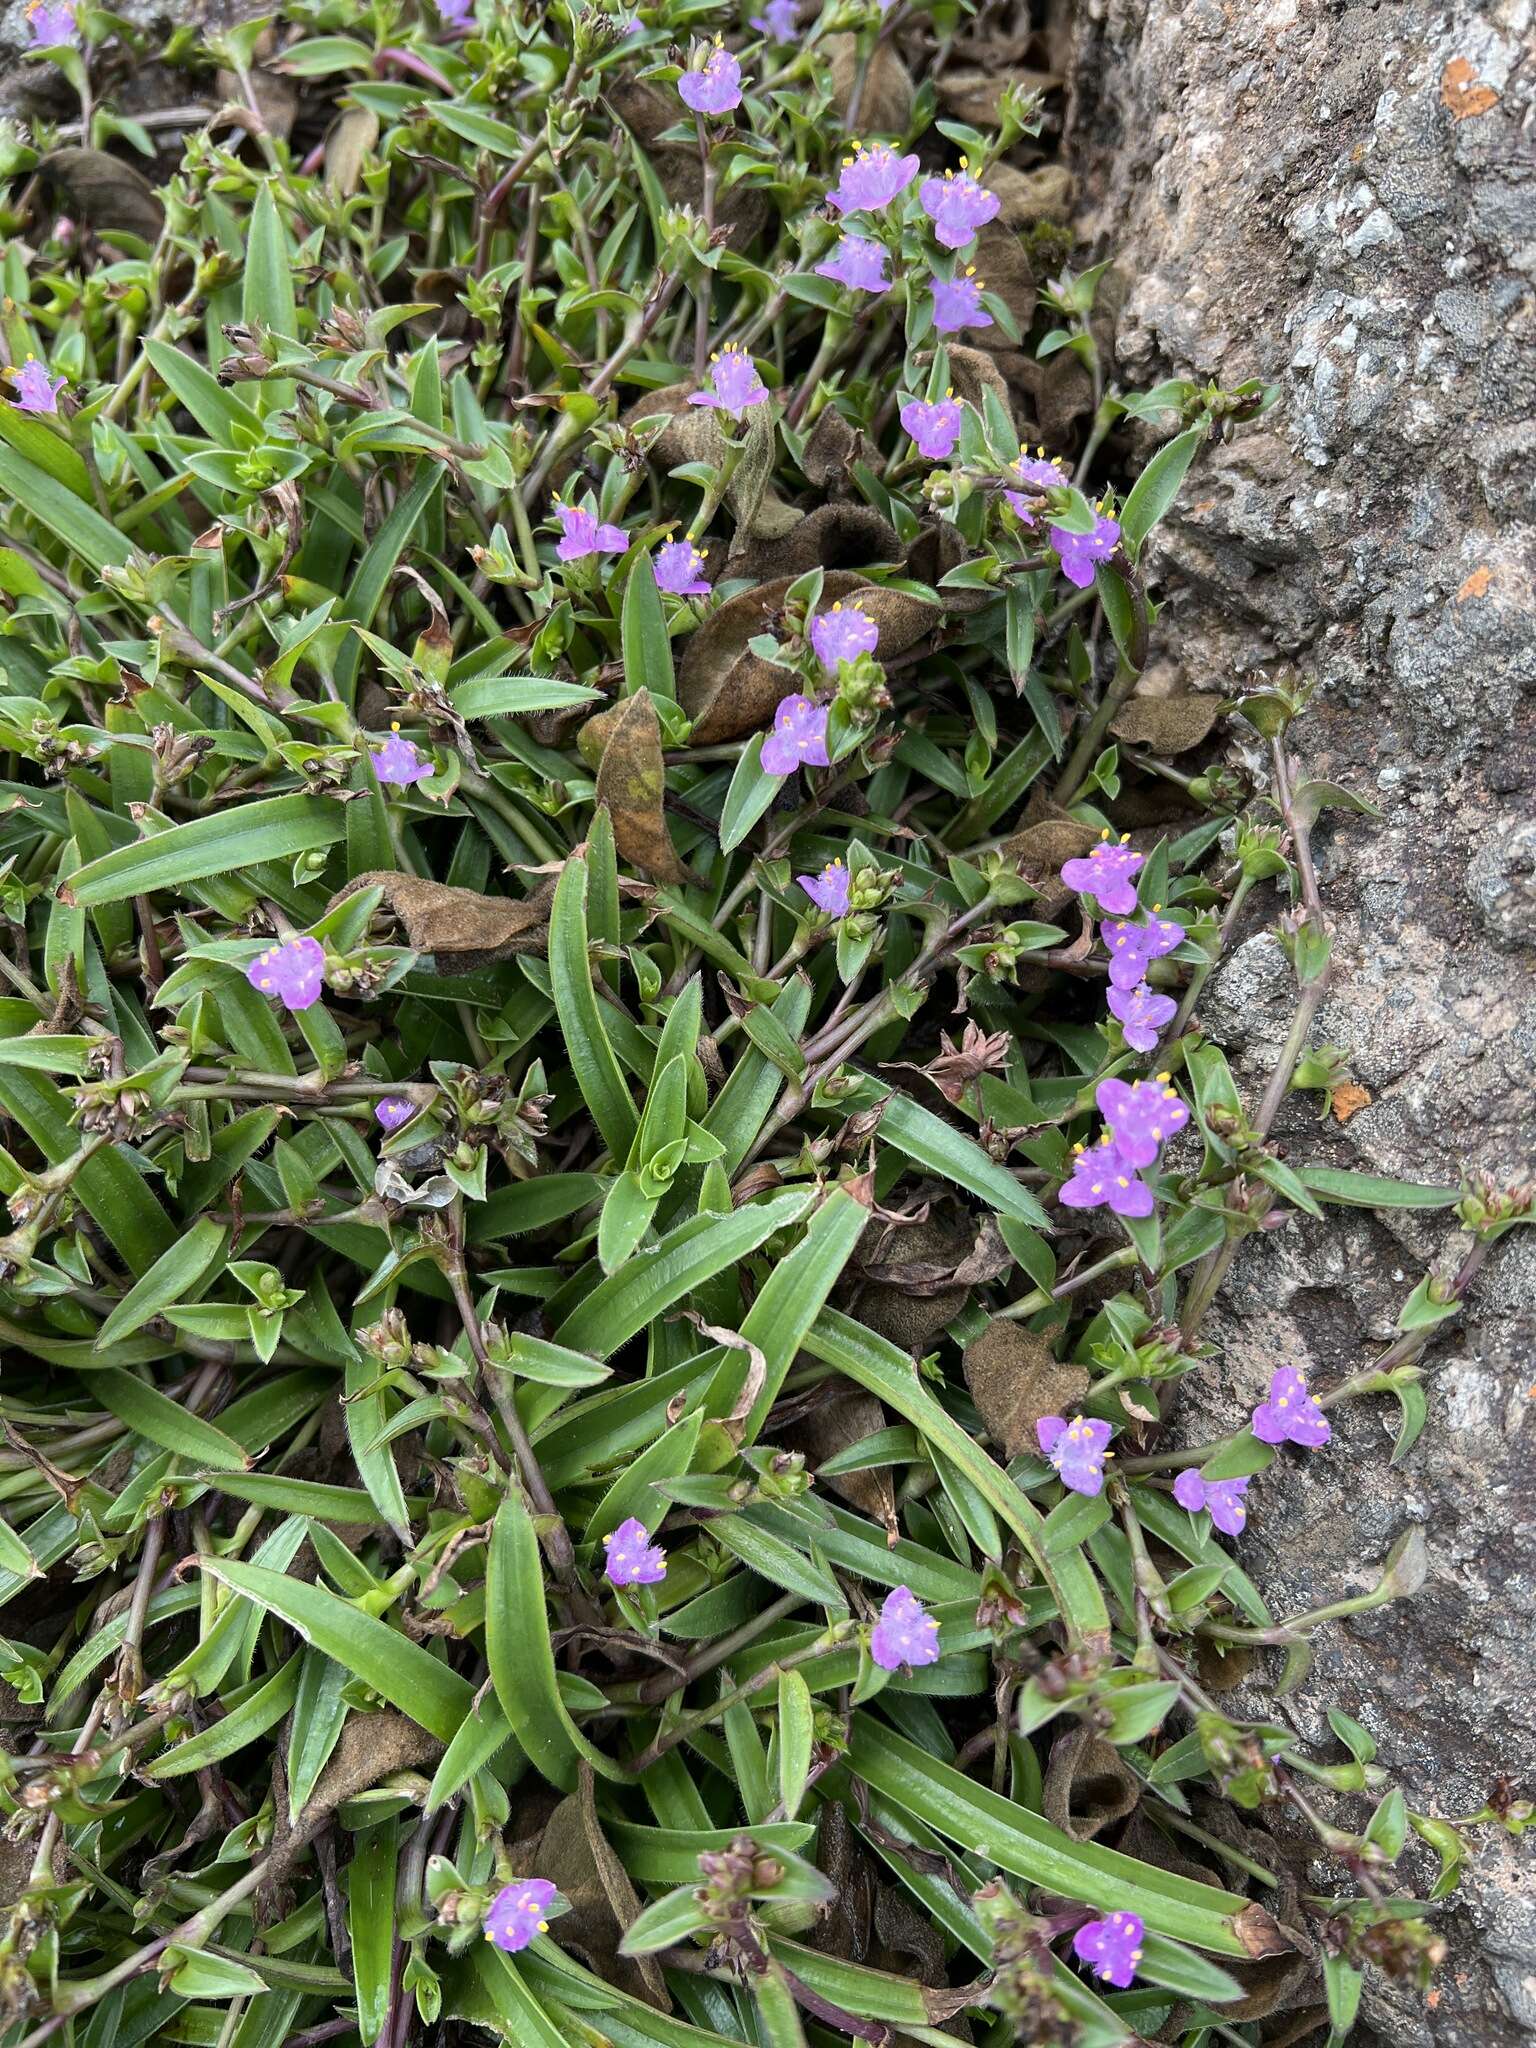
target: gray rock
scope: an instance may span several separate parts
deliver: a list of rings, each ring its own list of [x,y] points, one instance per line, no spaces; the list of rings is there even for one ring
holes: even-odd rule
[[[1132,384],[1175,373],[1275,379],[1284,395],[1268,424],[1211,452],[1159,536],[1159,662],[1199,687],[1292,657],[1321,687],[1292,737],[1308,768],[1373,798],[1381,821],[1327,813],[1317,836],[1322,890],[1337,929],[1337,975],[1314,1038],[1337,1045],[1372,1100],[1342,1128],[1317,1123],[1318,1097],[1291,1096],[1276,1127],[1289,1156],[1438,1184],[1480,1167],[1509,1182],[1536,1175],[1536,459],[1536,212],[1530,0],[1260,0],[1230,8],[1167,0],[1095,0],[1059,12],[1069,153],[1101,251],[1136,269],[1120,324],[1118,374]],[[1394,1467],[1395,1404],[1352,1403],[1325,1454],[1287,1457],[1255,1482],[1244,1560],[1278,1612],[1301,1611],[1355,1589],[1405,1526],[1424,1526],[1431,1574],[1416,1601],[1323,1629],[1313,1676],[1280,1710],[1333,1755],[1323,1710],[1338,1704],[1373,1728],[1412,1805],[1447,1817],[1476,1811],[1501,1770],[1529,1778],[1536,1737],[1530,1642],[1536,1599],[1536,1485],[1533,1474],[1536,1242],[1518,1232],[1497,1249],[1465,1313],[1426,1354],[1429,1421],[1414,1451]],[[1444,1215],[1331,1213],[1245,1247],[1212,1323],[1222,1367],[1182,1383],[1188,1430],[1232,1427],[1277,1362],[1310,1362],[1325,1387],[1379,1350],[1410,1287],[1457,1248]],[[1536,2041],[1536,1868],[1527,1848],[1485,1831],[1442,1924],[1451,1951],[1432,2003],[1371,1973],[1362,2033],[1393,2048],[1497,2048]],[[1255,1100],[1290,1019],[1284,962],[1266,929],[1274,903],[1256,891],[1231,958],[1206,986],[1198,1012]]]

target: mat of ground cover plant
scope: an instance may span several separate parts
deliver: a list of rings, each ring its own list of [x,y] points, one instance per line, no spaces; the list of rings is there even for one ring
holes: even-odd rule
[[[1390,1413],[1400,1461],[1425,1443],[1424,1359],[1530,1210],[1518,1188],[1365,1174],[1274,1130],[1308,1102],[1345,1121],[1368,1095],[1318,1025],[1353,971],[1312,843],[1377,830],[1367,787],[1319,772],[1305,666],[1169,687],[1179,600],[1158,529],[1204,475],[1276,432],[1272,385],[1124,374],[1125,270],[1076,238],[1056,36],[1020,16],[771,4],[750,24],[704,9],[281,18],[170,38],[58,4],[28,17],[41,119],[6,138],[9,402],[0,408],[8,955],[1,963],[6,1383],[4,2038],[216,2042],[1030,2040],[1336,2041],[1450,1961],[1440,1900],[1530,1809],[1510,1779],[1450,1817],[1400,1778],[1359,1697],[1299,1734],[1287,1703],[1341,1624],[1419,1593],[1431,1561],[1413,1516],[1299,1605],[1243,1570],[1248,1530],[1297,1488],[1358,1483],[1335,1426]],[[1405,1283],[1385,1336],[1316,1380],[1278,1343],[1231,1415],[1230,1272],[1251,1291],[1254,1250],[1370,1215],[1416,1219],[1444,1258]],[[1267,1057],[1232,1071],[1211,1034],[1247,932],[1273,934]]]

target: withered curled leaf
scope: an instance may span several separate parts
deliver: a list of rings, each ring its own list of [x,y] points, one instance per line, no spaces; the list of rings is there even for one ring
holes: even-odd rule
[[[666,776],[659,717],[649,691],[640,689],[610,710],[600,713],[583,728],[582,751],[589,756],[594,743],[602,745],[596,785],[597,802],[607,808],[612,820],[616,847],[622,858],[654,880],[671,884],[695,879],[673,849],[664,813]]]
[[[464,976],[519,954],[543,954],[547,947],[547,924],[552,885],[544,884],[526,899],[499,897],[388,870],[360,873],[332,901],[331,908],[362,888],[380,888],[385,903],[402,925],[409,945]]]

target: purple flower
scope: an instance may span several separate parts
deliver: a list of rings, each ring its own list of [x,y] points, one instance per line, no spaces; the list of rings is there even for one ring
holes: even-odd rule
[[[474,11],[473,0],[435,0],[436,10],[444,26],[454,30],[462,30],[471,27],[474,22]]]
[[[839,856],[825,866],[819,876],[803,875],[797,877],[799,884],[817,907],[833,918],[843,918],[849,910],[850,872]]]
[[[1190,1468],[1179,1473],[1173,1485],[1174,1498],[1189,1512],[1209,1511],[1214,1526],[1223,1533],[1233,1536],[1241,1534],[1246,1522],[1246,1509],[1243,1498],[1249,1484],[1247,1477],[1211,1482],[1204,1481],[1197,1470]]]
[[[395,726],[379,751],[370,751],[370,759],[375,775],[381,783],[407,788],[431,776],[434,771],[434,764],[410,742],[404,739]]]
[[[828,766],[829,762],[826,740],[828,708],[803,695],[791,695],[781,700],[776,708],[774,728],[763,740],[760,759],[764,773],[787,776],[800,766]]]
[[[670,594],[681,596],[702,596],[710,594],[712,586],[702,575],[706,556],[688,540],[679,540],[667,544],[658,550],[653,565],[658,588]]]
[[[1120,1989],[1130,1987],[1141,1959],[1145,1924],[1137,1914],[1121,1911],[1102,1919],[1090,1921],[1080,1928],[1074,1936],[1073,1947],[1078,1958],[1089,1966],[1092,1974]]]
[[[613,1585],[623,1587],[661,1583],[666,1578],[667,1566],[666,1554],[660,1546],[650,1544],[647,1528],[638,1518],[629,1517],[603,1539],[606,1556],[604,1573]]]
[[[79,35],[74,6],[70,0],[30,0],[26,14],[32,37],[30,48],[39,49],[78,45]],[[51,411],[52,407],[38,408]]]
[[[1086,1495],[1098,1495],[1102,1489],[1104,1465],[1112,1432],[1109,1422],[1079,1416],[1070,1423],[1058,1416],[1048,1416],[1037,1420],[1036,1433],[1041,1450],[1068,1489]]]
[[[994,324],[993,316],[981,306],[982,284],[968,268],[965,273],[949,280],[934,275],[931,279],[934,328],[941,333],[957,332],[967,327],[984,328]]]
[[[1172,998],[1154,992],[1143,980],[1130,990],[1112,984],[1108,992],[1108,1008],[1120,1023],[1126,1044],[1137,1051],[1147,1053],[1156,1049],[1162,1028],[1174,1018],[1178,1006]]]
[[[323,947],[313,937],[299,936],[264,951],[246,968],[247,979],[259,992],[277,996],[290,1011],[301,1011],[313,1005],[321,997],[325,959]]]
[[[1331,1439],[1331,1428],[1318,1404],[1308,1391],[1304,1374],[1292,1367],[1277,1368],[1271,1379],[1267,1400],[1253,1409],[1250,1426],[1255,1437],[1268,1444],[1277,1445],[1288,1441],[1307,1448],[1321,1447]]]
[[[585,558],[598,553],[623,553],[628,549],[629,537],[623,527],[610,523],[600,523],[593,514],[580,507],[557,503],[553,513],[563,529],[556,551],[559,559],[568,562]]]
[[[1093,582],[1096,564],[1110,559],[1120,538],[1120,528],[1116,520],[1096,513],[1094,530],[1089,534],[1074,533],[1058,526],[1049,528],[1049,540],[1059,557],[1062,573],[1078,588],[1087,589]]]
[[[1110,954],[1109,979],[1115,988],[1131,989],[1145,979],[1145,968],[1152,961],[1173,952],[1185,939],[1184,928],[1171,920],[1163,919],[1154,914],[1143,922],[1133,923],[1120,919],[1102,920],[1099,931]]]
[[[1131,879],[1144,864],[1145,856],[1131,849],[1125,836],[1118,843],[1112,841],[1106,829],[1100,843],[1092,847],[1088,856],[1066,860],[1060,871],[1062,882],[1068,887],[1095,899],[1104,911],[1123,916],[1133,913],[1138,908],[1136,891]]]
[[[946,460],[952,453],[959,437],[964,414],[964,404],[947,392],[945,398],[937,401],[911,400],[900,408],[900,423],[916,445],[920,456],[930,460]]]
[[[15,404],[18,410],[40,414],[56,414],[58,410],[58,397],[68,381],[64,376],[50,381],[45,364],[30,355],[19,369],[10,372],[15,386]]]
[[[890,280],[885,271],[887,252],[879,242],[850,233],[844,233],[832,255],[815,267],[815,274],[832,279],[854,290],[879,295],[889,288]]]
[[[1133,1164],[1106,1135],[1094,1147],[1076,1150],[1071,1176],[1058,1191],[1058,1200],[1066,1206],[1084,1210],[1106,1205],[1116,1216],[1143,1217],[1152,1214],[1154,1203],[1153,1191],[1137,1174]]]
[[[871,1632],[870,1649],[874,1662],[886,1671],[934,1664],[940,1657],[938,1622],[926,1613],[916,1596],[905,1585],[894,1588],[885,1598],[879,1618]]]
[[[376,1102],[374,1112],[376,1119],[384,1131],[391,1133],[400,1128],[417,1113],[417,1106],[411,1099],[403,1097],[383,1097]]]
[[[882,210],[911,183],[919,168],[919,158],[915,153],[899,157],[887,143],[877,143],[868,149],[857,140],[852,144],[853,154],[845,158],[838,184],[828,195],[829,203],[842,212]]]
[[[1000,210],[1001,198],[982,187],[964,168],[958,178],[952,171],[924,180],[919,195],[923,209],[934,222],[937,240],[948,249],[960,249],[972,241],[979,228],[994,219]]]
[[[1066,487],[1070,480],[1056,459],[1045,457],[1043,446],[1035,458],[1021,456],[1013,468],[1021,482],[1046,490]],[[1005,500],[1025,525],[1034,526],[1040,506],[1038,494],[1025,495],[1016,491],[1004,490]]]
[[[779,44],[793,42],[798,24],[798,0],[766,0],[763,13],[749,17],[749,25]]]
[[[516,1953],[528,1947],[538,1935],[547,1931],[549,1909],[558,1895],[556,1886],[548,1880],[529,1878],[503,1886],[492,1902],[483,1922],[484,1934],[496,1947],[508,1953]]]
[[[688,403],[727,412],[734,420],[741,421],[748,409],[767,401],[768,392],[751,358],[733,344],[728,344],[712,358],[711,382],[713,387],[690,395]]]
[[[1153,1080],[1140,1080],[1129,1084],[1113,1078],[1099,1084],[1095,1101],[1113,1135],[1115,1147],[1130,1164],[1139,1168],[1154,1163],[1165,1140],[1189,1124],[1189,1110],[1164,1073]]]
[[[879,637],[877,625],[856,603],[845,606],[839,600],[826,612],[815,614],[810,621],[809,636],[816,655],[828,673],[835,673],[841,662],[856,660],[861,654],[875,650]]]
[[[678,81],[678,90],[685,103],[697,113],[715,115],[727,113],[740,105],[742,97],[741,85],[742,73],[739,61],[718,40],[710,47],[702,67],[686,70]]]

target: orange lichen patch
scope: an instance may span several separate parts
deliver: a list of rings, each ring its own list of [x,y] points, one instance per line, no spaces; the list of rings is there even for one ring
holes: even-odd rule
[[[1464,57],[1456,57],[1446,65],[1441,82],[1441,99],[1454,119],[1459,121],[1485,113],[1498,103],[1499,95],[1495,89],[1479,79],[1471,63]]]
[[[1492,572],[1487,564],[1481,564],[1466,577],[1456,594],[1458,601],[1481,598],[1486,595],[1492,580]]]
[[[1331,1092],[1330,1102],[1333,1115],[1340,1124],[1344,1124],[1356,1113],[1370,1104],[1373,1099],[1368,1089],[1355,1083],[1344,1083],[1335,1087]]]

